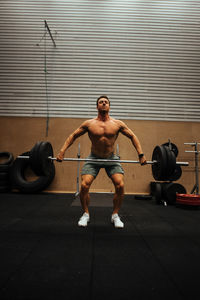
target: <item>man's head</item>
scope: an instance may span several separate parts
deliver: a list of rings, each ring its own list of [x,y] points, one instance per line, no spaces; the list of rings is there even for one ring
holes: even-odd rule
[[[110,102],[109,98],[105,95],[100,96],[97,100],[96,105],[98,108],[98,104],[100,100],[106,99],[108,102],[110,107]]]
[[[103,114],[104,115],[109,113],[110,107],[110,101],[108,97],[106,96],[100,96],[97,100],[97,109],[99,114]]]

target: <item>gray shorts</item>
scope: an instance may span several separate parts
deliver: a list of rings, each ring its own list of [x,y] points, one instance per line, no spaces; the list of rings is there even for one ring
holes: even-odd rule
[[[91,162],[89,161],[84,163],[81,173],[81,175],[85,175],[88,174],[93,176],[96,178],[101,168],[105,168],[107,174],[110,178],[113,174],[119,173],[124,175],[124,171],[120,163],[119,162],[115,162],[115,160],[119,160],[119,157],[116,155],[112,154],[111,156],[107,158],[113,160],[113,162]],[[91,153],[87,158],[92,159],[98,159],[100,158]]]

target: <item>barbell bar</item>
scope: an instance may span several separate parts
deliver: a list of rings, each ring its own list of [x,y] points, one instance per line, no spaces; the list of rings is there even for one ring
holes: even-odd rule
[[[113,159],[115,160],[107,159],[97,159],[81,158],[64,158],[63,161],[82,161],[89,162],[87,161],[96,162],[111,162],[128,163],[140,163],[139,161],[131,160],[121,160]],[[29,159],[31,157],[29,156],[18,156],[17,158],[25,159]],[[53,161],[57,161],[57,158],[49,156],[48,159]],[[157,161],[147,161],[147,164],[151,164],[151,165],[155,163],[157,163]]]
[[[95,159],[81,158],[77,159],[79,158],[65,158],[62,160],[67,161],[83,161],[100,162],[111,162],[115,161],[113,162],[126,163],[133,163],[138,164],[136,163],[140,164],[140,161],[132,160],[117,160],[101,159]],[[188,162],[176,162],[177,165],[186,166],[190,165],[189,164]],[[152,165],[157,163],[157,161],[155,160],[153,161],[148,161],[145,163]],[[48,159],[53,160],[57,160],[57,158],[48,157]]]
[[[176,155],[175,151],[171,150],[169,146],[165,145],[161,145],[154,148],[151,161],[147,161],[147,164],[152,165],[152,172],[154,179],[163,181],[170,180],[170,176],[174,174],[178,166],[188,166],[189,164],[188,162],[176,161]],[[31,168],[32,168],[36,175],[41,176],[39,175],[44,175],[49,173],[51,169],[53,161],[57,160],[57,158],[53,157],[53,150],[52,145],[48,142],[37,142],[34,147],[30,151],[30,156],[18,156],[19,159],[29,159]],[[97,159],[87,158],[82,158],[78,157],[76,158],[64,158],[63,161],[94,162],[111,163],[109,162],[126,163],[136,163],[140,164],[140,161],[136,160],[107,159],[103,159],[95,158]]]
[[[140,161],[132,160],[121,160],[113,159],[115,160],[107,159],[98,159],[80,158],[63,158],[63,161],[82,161],[89,162],[87,161],[96,162],[112,162],[127,163],[131,163],[140,164]],[[178,163],[176,160],[176,165],[184,166],[188,166],[189,164],[189,162],[183,162],[179,161]],[[30,157],[31,156],[26,156],[20,155],[16,157],[22,159],[29,159]],[[151,161],[147,161],[146,164],[148,164],[152,165],[157,163],[159,163],[155,160]],[[49,156],[48,159],[53,161],[57,161],[57,158]]]

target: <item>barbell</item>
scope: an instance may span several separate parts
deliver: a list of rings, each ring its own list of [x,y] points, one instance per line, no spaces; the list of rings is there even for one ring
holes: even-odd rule
[[[155,180],[162,180],[160,181],[168,180],[173,175],[176,170],[177,166],[187,166],[190,164],[187,162],[176,162],[176,156],[179,153],[172,148],[170,143],[167,143],[160,146],[156,146],[153,151],[152,157],[152,161],[147,161],[147,164],[152,165],[152,173]],[[34,146],[30,151],[30,156],[19,156],[16,158],[23,159],[29,159],[31,168],[38,176],[43,175],[47,175],[51,170],[53,162],[58,159],[53,156],[53,150],[52,146],[50,142],[37,142]],[[75,161],[96,162],[107,163],[111,162],[128,163],[139,163],[141,162],[136,160],[106,159],[101,159],[79,158],[64,158],[63,161]]]

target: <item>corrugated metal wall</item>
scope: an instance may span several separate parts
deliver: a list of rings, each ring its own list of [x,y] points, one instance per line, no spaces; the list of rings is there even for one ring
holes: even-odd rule
[[[103,0],[99,1],[91,0],[60,0],[54,1],[36,0],[32,1],[22,0],[0,0],[0,58],[1,70],[0,83],[1,89],[0,102],[0,116],[39,116],[76,117],[92,117],[96,115],[95,101],[99,95],[106,94],[110,97],[112,106],[111,116],[124,119],[195,121],[200,121],[200,87],[199,83],[200,67],[200,1],[191,1]],[[49,35],[44,27],[44,19],[48,24],[56,43],[55,49]]]

